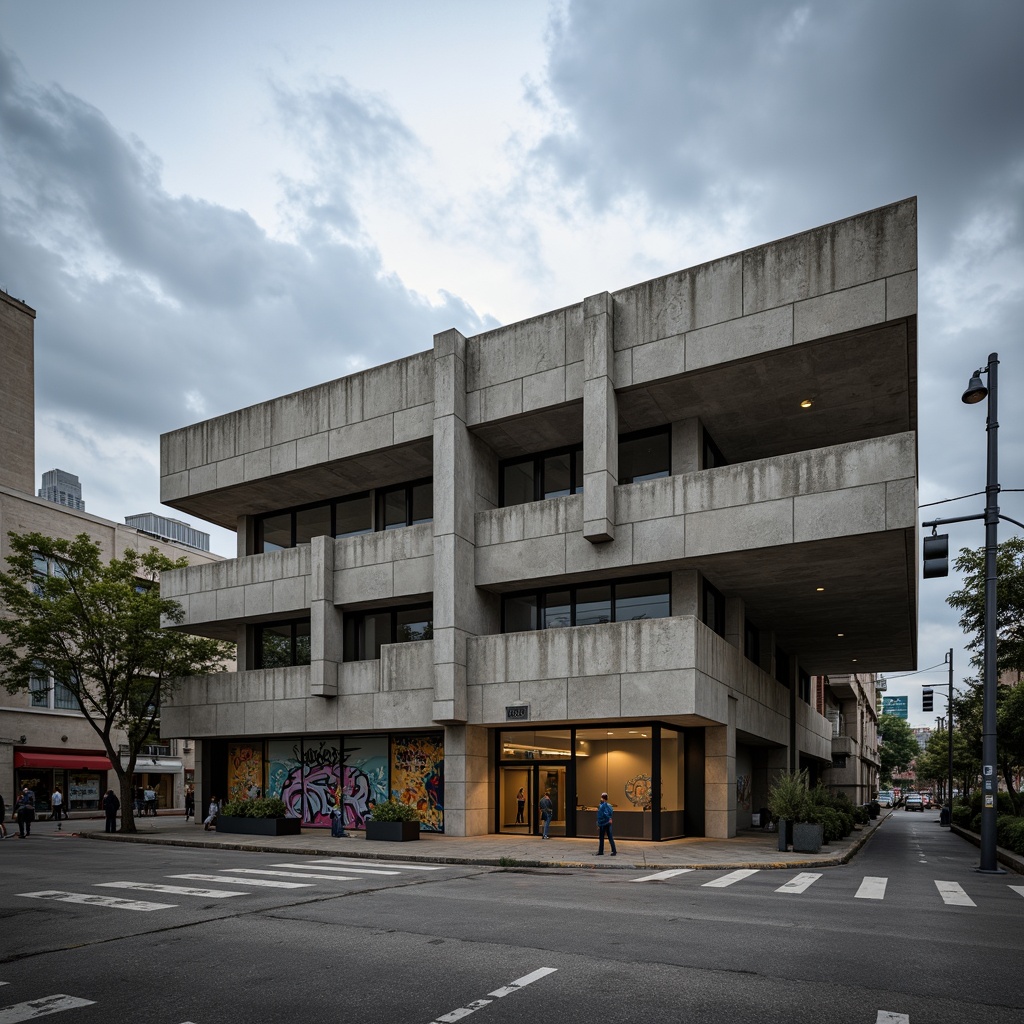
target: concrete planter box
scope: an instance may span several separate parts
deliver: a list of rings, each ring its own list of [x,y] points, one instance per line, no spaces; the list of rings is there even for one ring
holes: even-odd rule
[[[778,851],[783,852],[787,852],[792,839],[793,823],[784,819],[779,818],[777,826],[778,828]]]
[[[366,823],[366,840],[379,841],[401,842],[419,840],[420,836],[420,822],[409,822],[398,821],[392,822],[377,822],[372,820]]]
[[[819,823],[798,822],[793,824],[792,843],[794,852],[813,853],[820,853],[823,840],[823,826]]]
[[[277,836],[286,835],[299,835],[301,831],[301,820],[297,818],[254,818],[220,815],[216,823],[216,831],[224,833]]]

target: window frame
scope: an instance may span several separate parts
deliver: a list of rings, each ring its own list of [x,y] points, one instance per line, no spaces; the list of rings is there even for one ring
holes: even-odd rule
[[[274,668],[307,666],[312,660],[312,652],[310,652],[310,661],[296,662],[297,640],[300,635],[311,637],[311,618],[300,617],[275,620],[269,620],[253,624],[253,638],[252,659],[255,670],[268,670],[264,664],[263,651],[264,653],[263,634],[265,629],[272,628],[290,627],[289,641],[290,659],[288,664],[284,666],[270,666]],[[299,626],[309,626],[310,633],[299,634],[295,629]]]
[[[570,467],[569,471],[570,485],[569,495],[579,494],[583,492],[583,442],[576,444],[549,449],[544,451],[506,458],[499,461],[498,472],[498,507],[515,507],[506,504],[505,485],[505,471],[507,467],[533,462],[533,501],[550,500],[544,497],[544,460],[562,455],[570,455]]]
[[[617,442],[621,449],[622,444],[660,436],[665,437],[668,457],[666,471],[653,476],[647,476],[642,480],[637,481],[635,478],[625,479],[620,475],[618,479],[618,485],[626,485],[636,482],[644,482],[655,479],[663,479],[672,475],[672,447],[671,424],[666,424],[661,426],[632,432],[620,435]],[[619,465],[621,470],[621,451],[619,457]]]
[[[365,621],[369,616],[390,615],[390,643],[423,642],[399,639],[398,616],[405,612],[426,610],[431,634],[427,639],[432,639],[433,629],[433,601],[390,606],[381,608],[370,608],[343,612],[342,662],[349,663],[379,660],[379,650],[373,658],[366,655]]]
[[[702,577],[701,621],[710,629],[721,637],[725,637],[725,597],[706,577]],[[709,614],[708,610],[709,596],[713,602],[713,614],[714,622],[708,622]]]

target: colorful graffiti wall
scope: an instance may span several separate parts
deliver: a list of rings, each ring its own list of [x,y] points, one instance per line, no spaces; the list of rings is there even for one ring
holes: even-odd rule
[[[247,799],[252,791],[263,789],[263,743],[228,743],[228,754],[227,800]]]
[[[422,735],[398,735],[391,738],[391,794],[395,800],[415,806],[419,812],[423,831],[444,832],[444,760],[443,733]]]

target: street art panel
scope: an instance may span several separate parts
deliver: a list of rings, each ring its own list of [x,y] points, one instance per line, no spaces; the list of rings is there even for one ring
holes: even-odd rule
[[[388,800],[388,741],[386,736],[355,736],[346,738],[343,778],[344,796],[343,804],[345,825],[349,828],[364,829],[370,801],[378,803]]]
[[[397,735],[392,738],[391,753],[391,795],[396,801],[416,806],[421,820],[421,831],[444,832],[444,764],[443,733],[421,735]]]
[[[262,743],[233,743],[228,743],[227,792],[227,800],[248,799],[251,792],[262,791],[263,785],[263,762]]]

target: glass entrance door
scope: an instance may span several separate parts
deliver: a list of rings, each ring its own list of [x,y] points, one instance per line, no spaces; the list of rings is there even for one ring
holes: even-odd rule
[[[566,827],[567,773],[565,765],[534,765],[534,775],[538,801],[547,791],[554,808],[554,815],[549,827],[549,835],[563,837],[567,834]]]
[[[501,786],[500,831],[509,833],[527,835],[536,833],[535,822],[537,815],[536,807],[539,797],[535,796],[534,766],[518,766],[501,768]]]

